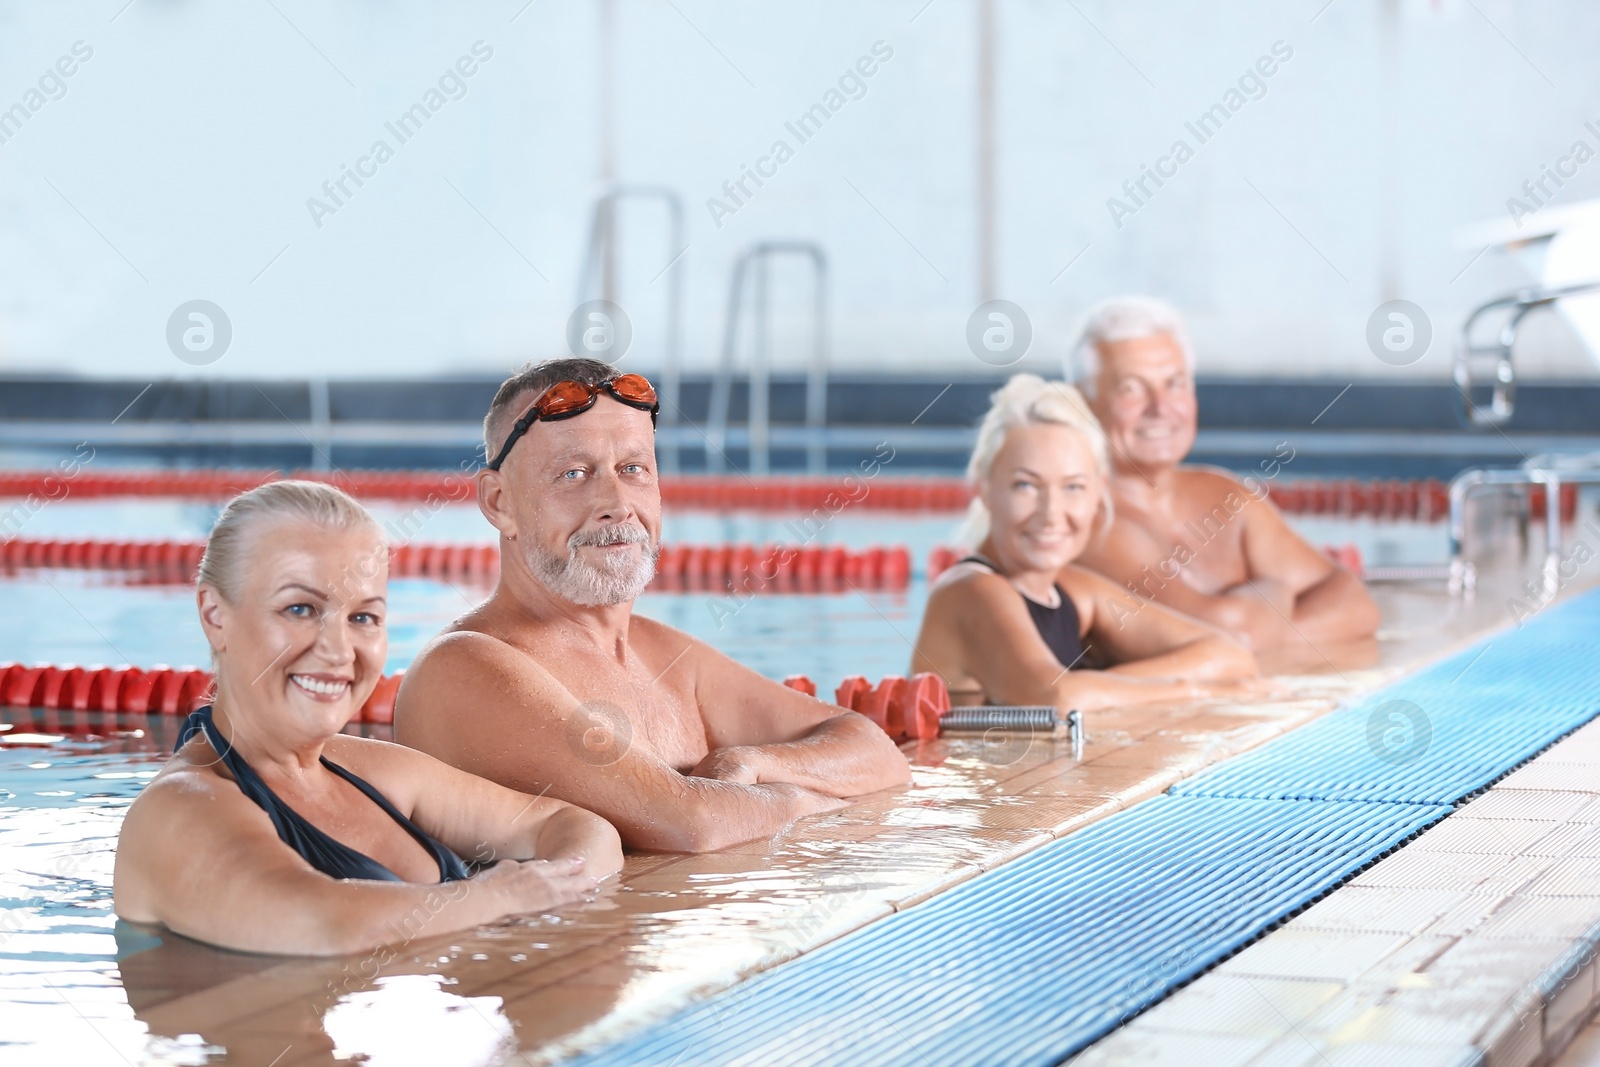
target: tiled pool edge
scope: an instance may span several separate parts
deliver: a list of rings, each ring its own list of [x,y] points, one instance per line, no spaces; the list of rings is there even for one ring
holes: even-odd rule
[[[770,973],[762,976],[757,985],[764,995],[757,995],[758,1012],[766,1021],[738,1026],[736,1035],[731,1033],[719,1035],[711,1047],[701,1051],[721,1062],[729,1057],[737,1058],[754,1047],[770,1046],[782,1027],[799,1028],[793,1031],[796,1035],[812,1032],[825,1020],[832,1019],[831,1027],[835,1029],[850,1020],[865,1023],[864,1019],[857,1019],[858,1012],[845,1008],[842,1002],[834,1008],[823,1007],[803,1008],[804,1000],[803,991],[814,983],[813,975],[821,968],[843,965],[848,960],[863,964],[858,976],[870,989],[887,980],[897,981],[908,980],[912,974],[920,974],[925,981],[934,973],[921,964],[887,966],[880,961],[896,956],[893,945],[898,942],[922,944],[922,934],[915,935],[907,942],[902,923],[886,919],[881,929],[875,929],[876,935],[862,933],[875,948],[865,950],[861,945],[837,946],[825,953],[827,960],[797,961],[793,968],[784,970],[784,977],[778,978]],[[1437,798],[1426,800],[1428,804],[1442,801],[1448,805],[1459,804],[1481,794],[1491,784],[1504,778],[1536,755],[1586,727],[1600,708],[1600,700],[1595,699],[1593,669],[1580,667],[1567,676],[1570,680],[1563,688],[1541,690],[1546,695],[1536,706],[1543,708],[1545,725],[1542,729],[1508,746],[1502,742],[1503,754],[1489,757],[1494,769],[1488,777],[1480,777],[1484,772],[1472,760],[1457,766],[1455,749],[1447,745],[1434,756],[1433,762],[1437,767],[1458,768],[1451,777],[1435,785],[1434,792],[1443,791]],[[1580,625],[1591,620],[1598,602],[1592,597],[1574,596],[1561,610],[1542,620],[1537,632],[1531,631],[1510,643],[1513,649],[1532,642],[1525,654],[1538,656],[1548,650],[1563,650],[1567,642],[1568,627],[1576,620]],[[690,1012],[686,1009],[686,1014],[674,1017],[673,1023],[657,1037],[625,1040],[616,1053],[625,1056],[649,1048],[658,1052],[668,1047],[664,1042],[703,1039],[710,1039],[715,1031],[705,1032],[703,1022],[696,1022],[695,1018],[705,1016],[706,1011]],[[1305,907],[1303,903],[1284,909],[1278,918],[1259,927],[1256,932],[1238,941],[1216,959],[1225,960],[1261,939],[1262,933],[1268,932]],[[1350,881],[1359,871],[1371,867],[1381,854],[1370,854],[1366,860],[1327,883],[1323,889],[1303,901],[1308,903],[1328,896]],[[1505,628],[1496,627],[1489,631],[1478,634],[1475,640],[1463,644],[1483,644],[1483,649],[1458,672],[1453,664],[1446,671],[1453,685],[1486,652]],[[1273,794],[1226,793],[1214,794],[1219,800],[1231,795],[1243,800],[1252,795],[1260,796],[1264,802],[1277,794],[1287,801],[1298,796],[1313,801],[1322,796],[1314,790],[1327,787],[1311,784],[1316,781],[1314,776],[1305,780],[1314,792]],[[1384,688],[1414,680],[1426,683],[1425,672],[1436,673],[1432,668],[1441,665],[1437,660],[1425,666],[1414,664],[1398,680],[1391,679]],[[1067,1015],[1077,1018],[1075,1011],[1069,1012],[1069,1002],[1062,1002],[1061,1011],[1068,1014],[1052,1025],[1052,1029],[1066,1028],[1062,1036],[1075,1031],[1080,1032],[1086,1027],[1103,1025],[1083,1020],[1068,1023]],[[1479,700],[1502,689],[1492,675],[1489,679],[1481,678],[1461,692],[1463,697],[1472,689]],[[1353,785],[1366,778],[1373,779],[1365,789],[1381,792],[1397,788],[1383,774],[1370,767],[1362,779],[1352,780]],[[1135,1010],[1143,1010],[1145,1004],[1157,1005],[1174,989],[1180,988],[1187,979],[1181,973],[1168,978],[1170,984],[1160,994],[1137,1006]],[[803,1055],[798,1049],[791,1049],[790,1055],[802,1057],[796,1062],[807,1062],[805,1055],[816,1054],[829,1044],[830,1038],[819,1035],[806,1047],[809,1051]],[[1028,1046],[1028,1038],[1018,1038],[1014,1029],[1007,1045],[1019,1054],[1024,1045],[1034,1050],[1029,1054],[1035,1056],[1044,1051],[1037,1041]],[[1271,768],[1277,757],[1264,757],[1260,746],[1251,746],[1254,756],[1242,757],[1244,763]],[[1449,705],[1454,721],[1447,720],[1442,724],[1456,729],[1458,736],[1463,726],[1462,714],[1471,706],[1461,707],[1458,700]],[[1353,794],[1347,793],[1341,798],[1331,794],[1322,801],[1333,803],[1360,803],[1367,794],[1359,792]],[[782,1018],[777,1006],[786,1001],[794,1005],[792,1018]],[[881,1040],[882,1034],[872,1034],[875,1043],[868,1042],[880,1055],[887,1051]],[[942,892],[929,906],[937,911],[950,902]],[[925,1004],[917,1017],[923,1026],[933,1023],[935,1017],[928,1015]],[[1499,718],[1503,720],[1507,709],[1522,707],[1519,703],[1508,704],[1501,698]],[[956,974],[966,974],[968,961],[952,961]],[[948,892],[951,897],[964,899],[970,895],[953,885]],[[611,1062],[608,1053],[595,1050],[590,1055],[599,1062]],[[1466,659],[1464,652],[1458,648],[1439,658]],[[1085,1049],[1085,1044],[1075,1044],[1058,1055]],[[1393,842],[1383,855],[1391,854],[1405,839]],[[976,980],[981,967],[964,978],[967,983]],[[720,1025],[724,1014],[713,1005],[712,1010]],[[1401,804],[1423,802],[1425,797],[1419,796],[1412,801],[1401,800]],[[998,1021],[985,1017],[991,1031]],[[1417,772],[1425,775],[1438,773],[1419,768]],[[1370,802],[1382,802],[1379,796],[1371,796]],[[1026,860],[1018,864],[1018,868],[1031,866]],[[834,1005],[838,998],[832,995],[827,1002]],[[1299,763],[1304,764],[1304,753],[1298,753]],[[1091,1031],[1087,1036],[1090,1041],[1097,1035]],[[1445,811],[1453,815],[1455,810],[1448,806]],[[1374,754],[1384,763],[1381,754],[1374,750]],[[975,1016],[971,1021],[976,1025],[980,1020]],[[1441,816],[1436,820],[1442,824],[1446,820]],[[850,979],[850,973],[845,973],[841,978]],[[965,906],[958,901],[956,905],[958,909]],[[1008,866],[1006,873],[1015,874]],[[1149,1062],[1144,1057],[1136,1062]],[[1280,737],[1280,753],[1284,751]],[[1037,1002],[1037,993],[1030,998]],[[874,960],[869,966],[863,961]],[[1188,776],[1173,775],[1174,779]],[[1552,727],[1559,731],[1550,733]],[[1290,742],[1291,751],[1296,747]],[[1054,853],[1061,850],[1049,849]]]
[[[1458,830],[1457,837],[1495,837],[1486,828],[1499,820],[1474,814],[1473,807],[1489,799],[1522,802],[1569,800],[1574,808],[1546,836],[1570,826],[1596,826],[1584,836],[1587,857],[1600,855],[1600,721],[1591,720],[1479,793],[1395,852],[1066,1062],[1076,1067],[1183,1062],[1204,1048],[1208,1063],[1266,1067],[1379,1062],[1530,1067],[1552,1064],[1600,1007],[1600,881],[1594,895],[1524,893],[1557,875],[1561,864],[1586,862],[1566,853],[1540,852],[1541,837],[1519,852],[1501,852],[1514,884],[1480,874],[1490,853],[1459,844],[1430,848],[1429,835]],[[1418,897],[1431,892],[1458,894],[1458,921],[1477,903],[1488,908],[1454,937],[1443,936],[1451,910],[1386,948],[1373,939],[1381,922],[1359,929],[1316,915],[1325,904],[1336,911],[1354,893],[1386,891],[1404,897],[1408,880]],[[1581,910],[1582,933],[1540,938],[1505,933],[1505,927],[1544,902]],[[1320,940],[1325,955],[1354,947],[1368,951],[1361,970],[1341,981],[1316,960]],[[1429,861],[1435,871],[1479,871],[1478,880],[1462,888],[1427,883]],[[1343,986],[1297,1015],[1293,1000],[1330,983]],[[1425,866],[1394,877],[1382,873],[1388,862]],[[1537,856],[1550,862],[1518,872],[1513,862]],[[1575,778],[1588,780],[1588,790],[1560,787]],[[1263,1019],[1262,1002],[1277,1014]],[[1494,979],[1514,974],[1513,983]]]

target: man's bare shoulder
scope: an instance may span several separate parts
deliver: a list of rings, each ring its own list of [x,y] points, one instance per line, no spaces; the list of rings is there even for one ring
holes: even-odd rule
[[[514,664],[520,652],[507,641],[482,629],[462,627],[458,622],[429,641],[417,655],[408,669],[406,676],[408,681],[422,676],[453,675],[491,665]]]
[[[427,644],[408,668],[396,697],[395,714],[396,737],[401,743],[429,750],[428,738],[437,743],[457,720],[460,707],[470,706],[479,722],[514,712],[519,715],[566,705],[565,690],[550,670],[527,652],[492,634],[470,629],[452,629],[440,634]]]
[[[1179,491],[1187,495],[1221,498],[1231,491],[1248,497],[1255,495],[1231,472],[1222,468],[1205,465],[1186,465],[1175,470],[1175,476]]]

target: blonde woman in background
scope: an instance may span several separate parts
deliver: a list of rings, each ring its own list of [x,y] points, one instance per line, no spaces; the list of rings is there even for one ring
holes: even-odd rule
[[[967,470],[975,495],[960,541],[973,551],[934,582],[913,656],[912,672],[933,671],[944,677],[955,703],[1054,705],[1061,711],[1203,697],[1257,672],[1251,653],[1207,625],[1155,603],[1143,601],[1103,577],[1070,564],[1111,521],[1107,445],[1100,426],[1075,387],[1023,373],[994,394]]]
[[[207,542],[197,592],[199,613],[216,665],[216,699],[185,722],[177,752],[130,807],[121,831],[114,876],[115,911],[124,920],[163,925],[180,934],[233,949],[283,954],[342,954],[408,938],[456,931],[519,913],[548,911],[579,900],[622,866],[619,835],[607,821],[569,803],[518,793],[401,746],[340,733],[372,694],[386,659],[387,544],[381,528],[355,500],[328,485],[284,480],[239,496],[224,509]],[[474,873],[461,857],[489,866]]]

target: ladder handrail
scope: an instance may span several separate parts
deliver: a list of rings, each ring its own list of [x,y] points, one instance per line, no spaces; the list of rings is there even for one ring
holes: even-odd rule
[[[751,465],[754,473],[766,473],[770,464],[769,435],[770,362],[767,347],[769,309],[768,263],[777,255],[798,255],[807,258],[813,267],[813,347],[807,374],[805,426],[820,431],[826,424],[829,330],[827,297],[829,266],[825,250],[816,242],[797,240],[775,240],[756,243],[739,255],[731,269],[727,316],[718,373],[713,380],[706,440],[706,459],[709,470],[724,470],[733,376],[746,281],[754,265],[760,271],[755,275],[754,340],[750,372],[750,435]],[[807,449],[808,470],[821,474],[826,464],[825,444],[817,431]]]
[[[1518,468],[1472,468],[1458,474],[1449,485],[1449,580],[1452,593],[1471,592],[1475,584],[1475,569],[1466,558],[1466,505],[1469,497],[1478,490],[1495,487],[1543,487],[1545,491],[1545,551],[1543,572],[1546,588],[1554,592],[1559,565],[1564,553],[1564,541],[1561,523],[1561,493],[1565,485],[1600,485],[1600,463],[1582,465],[1560,462],[1566,458],[1582,464],[1581,456],[1564,457],[1553,453],[1539,456]]]
[[[1508,422],[1514,411],[1516,380],[1512,351],[1522,322],[1531,311],[1547,307],[1566,297],[1600,291],[1600,280],[1550,287],[1528,287],[1484,302],[1470,312],[1464,321],[1458,338],[1453,375],[1463,403],[1463,424],[1472,429],[1498,428]],[[1496,356],[1491,400],[1487,408],[1473,402],[1473,359],[1485,355]],[[1486,314],[1500,310],[1510,311],[1494,342],[1482,344],[1473,343],[1473,330]]]
[[[583,304],[595,290],[595,274],[599,272],[600,299],[612,300],[616,257],[614,244],[607,239],[616,233],[615,212],[617,201],[632,198],[661,200],[669,211],[668,264],[662,271],[670,276],[667,298],[667,323],[660,388],[662,403],[659,420],[662,425],[675,425],[681,418],[681,342],[684,289],[682,259],[687,250],[683,201],[677,190],[664,186],[619,184],[612,187],[595,200],[591,217],[590,236],[579,277],[577,304]],[[676,470],[676,450],[666,454],[664,470]]]

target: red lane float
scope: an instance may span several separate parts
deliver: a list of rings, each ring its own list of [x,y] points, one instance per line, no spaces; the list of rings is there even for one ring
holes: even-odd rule
[[[0,706],[31,709],[184,716],[212,698],[215,677],[209,671],[194,667],[90,666],[0,663]],[[835,691],[835,702],[869,717],[896,740],[938,737],[941,716],[951,709],[946,684],[936,674],[924,673],[909,677],[886,676],[875,686],[862,676],[847,677]],[[354,721],[379,724],[392,724],[396,696],[405,672],[401,670],[381,678]],[[790,675],[782,684],[813,697],[819,693],[815,682],[803,675]]]
[[[56,471],[0,472],[0,497],[35,496],[45,500],[100,497],[155,496],[223,500],[260,485],[285,477],[329,482],[363,499],[418,500],[441,504],[470,502],[475,492],[471,473],[447,471],[401,471],[285,472],[254,470],[202,470],[198,471],[82,472],[69,476]],[[758,481],[739,476],[675,476],[661,479],[661,495],[665,505],[688,508],[779,510],[825,510],[831,514],[850,508],[907,511],[956,511],[965,508],[970,495],[963,481],[946,478],[764,478]]]
[[[875,686],[863,676],[846,677],[835,690],[834,702],[840,706],[859,712],[876,723],[894,740],[937,738],[940,733],[940,719],[951,707],[948,691],[942,679],[934,673],[921,673],[910,677],[886,676]],[[813,696],[817,695],[817,685],[805,675],[795,675],[785,679],[783,684]]]
[[[173,668],[161,665],[146,669],[125,665],[119,667],[0,663],[0,705],[13,707],[183,716],[209,700],[215,679],[209,671],[192,667]],[[355,721],[392,724],[395,695],[405,671],[382,678]]]
[[[738,593],[843,591],[847,589],[896,590],[909,586],[912,566],[909,550],[902,546],[850,550],[838,545],[790,547],[737,545],[662,545],[654,588],[661,591],[732,591]],[[132,571],[155,583],[193,583],[205,549],[202,541],[85,541],[29,540],[19,538],[0,542],[0,572],[31,567]],[[498,547],[485,545],[407,543],[390,547],[389,571],[390,577],[424,577],[489,584],[499,572]]]
[[[293,472],[234,470],[98,472],[83,470],[70,476],[54,471],[0,472],[0,497],[34,496],[47,501],[69,498],[153,496],[222,500],[270,481],[288,477],[329,482],[368,500],[416,500],[438,505],[471,501],[474,490],[470,473],[446,471]],[[965,509],[971,494],[964,480],[951,478],[803,478],[765,477],[758,481],[740,476],[673,476],[661,480],[662,502],[671,507],[794,511],[823,509],[831,514],[847,509],[953,512]],[[1439,480],[1308,479],[1273,482],[1267,490],[1276,506],[1288,513],[1432,522],[1448,515],[1448,486]],[[1568,522],[1576,515],[1577,486],[1563,486],[1562,513]],[[1536,513],[1542,512],[1542,489],[1535,487],[1529,500]]]
[[[782,684],[787,687],[791,688],[812,697],[817,697],[817,686],[809,677],[802,675],[792,675],[784,678]]]

